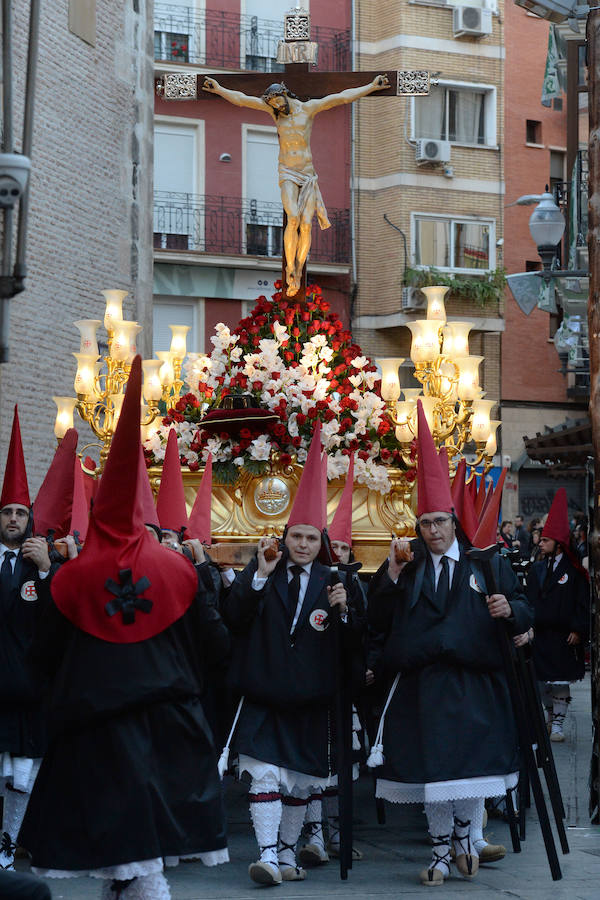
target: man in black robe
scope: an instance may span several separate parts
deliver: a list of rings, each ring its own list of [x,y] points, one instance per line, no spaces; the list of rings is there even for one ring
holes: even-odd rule
[[[0,864],[3,868],[12,867],[16,840],[41,757],[45,749],[45,734],[41,687],[29,664],[28,653],[37,623],[48,602],[51,571],[47,542],[43,538],[31,537],[32,518],[16,406],[0,504],[0,764],[0,772],[4,781],[3,799],[4,803]]]
[[[104,880],[102,897],[108,900],[168,900],[170,893],[162,869],[184,857],[200,858],[208,866],[228,861],[222,795],[214,746],[201,704],[203,668],[229,652],[229,638],[210,591],[199,591],[199,578],[190,560],[161,547],[145,528],[134,476],[139,463],[141,360],[135,357],[122,410],[95,502],[83,552],[62,566],[52,583],[52,601],[33,648],[34,658],[51,683],[48,747],[34,787],[18,841],[31,853],[34,871],[47,877],[63,877],[86,873]]]
[[[236,578],[223,604],[224,617],[235,637],[231,669],[231,685],[244,697],[232,747],[239,756],[239,771],[250,775],[250,810],[260,853],[259,860],[249,867],[250,878],[263,885],[306,878],[305,870],[297,866],[295,850],[305,816],[309,795],[335,782],[335,751],[332,742],[332,703],[336,688],[334,633],[329,623],[331,607],[339,607],[342,637],[349,650],[354,642],[353,614],[342,582],[330,586],[331,570],[316,559],[322,549],[322,530],[325,526],[320,455],[320,427],[316,428],[290,516],[282,548],[269,559],[271,540],[265,537],[259,541],[257,557]]]
[[[498,592],[488,597],[483,575],[465,554],[465,546],[458,541],[447,475],[442,470],[419,402],[418,534],[421,540],[411,561],[408,545],[393,540],[386,575],[381,574],[375,591],[369,596],[369,624],[375,633],[387,635],[383,661],[390,680],[395,678],[376,742],[382,751],[376,795],[393,802],[424,803],[433,845],[432,862],[419,876],[424,885],[441,885],[450,872],[450,854],[452,838],[458,871],[469,879],[478,871],[478,854],[469,837],[472,820],[481,806],[481,798],[504,794],[507,788],[515,786],[519,767],[516,730],[501,655],[496,619],[504,621],[515,635],[527,630],[532,620],[530,608],[510,567],[499,556],[493,561]]]

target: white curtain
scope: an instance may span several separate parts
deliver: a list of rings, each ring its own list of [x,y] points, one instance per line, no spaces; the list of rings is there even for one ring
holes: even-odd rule
[[[462,91],[451,91],[450,103],[452,112],[450,128],[451,132],[450,139],[462,143],[478,144],[482,141],[483,135],[480,131],[480,122],[482,121],[484,96],[482,92]]]
[[[427,97],[420,97],[415,99],[415,138],[445,139],[444,109],[446,91],[433,89]]]
[[[415,265],[430,266],[448,268],[450,264],[450,221],[427,219],[417,219],[416,224]]]
[[[454,267],[461,268],[489,269],[489,226],[473,223],[455,223],[454,244]]]

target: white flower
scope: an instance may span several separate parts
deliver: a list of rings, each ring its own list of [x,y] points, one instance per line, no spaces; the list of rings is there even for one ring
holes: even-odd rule
[[[233,463],[237,466],[239,467],[243,466],[245,461],[243,457],[239,456],[241,457],[236,457],[233,459]]]
[[[354,358],[351,362],[351,365],[358,369],[362,369],[366,365],[368,364],[369,360],[363,356]]]
[[[289,339],[289,335],[285,326],[278,321],[273,322],[273,329],[275,336],[275,338],[278,344],[282,344],[285,340]]]
[[[252,441],[249,448],[251,458],[258,460],[266,460],[269,458],[271,450],[271,444],[267,435],[261,435]]]

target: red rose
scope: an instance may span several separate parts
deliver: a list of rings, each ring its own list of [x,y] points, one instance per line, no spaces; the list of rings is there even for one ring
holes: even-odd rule
[[[256,380],[252,382],[252,389],[255,391],[262,391],[263,387],[263,382],[259,380]]]
[[[280,461],[282,465],[286,466],[291,464],[292,459],[290,454],[286,453],[281,453],[280,456]]]
[[[278,291],[281,289],[282,285],[282,281],[279,279],[273,282],[275,283],[273,284],[274,288]]]
[[[366,462],[369,458],[369,453],[364,450],[362,450],[358,452],[358,457],[362,460]]]
[[[199,467],[199,463],[196,461],[197,462],[191,461],[188,465],[190,471],[198,471]]]
[[[299,327],[297,326],[295,326],[292,330],[291,332],[293,336],[297,338],[300,336],[301,332]]]
[[[413,468],[406,471],[405,475],[406,479],[410,482],[414,481],[416,477],[416,469]]]
[[[289,351],[284,351],[283,357],[284,356],[284,361],[290,362],[292,361],[294,357],[294,353],[293,352],[288,350]]]
[[[300,447],[301,445],[301,440],[300,436],[296,436],[291,439],[291,441],[292,445],[296,448]]]
[[[298,426],[301,427],[306,423],[307,417],[306,415],[302,413],[298,413],[296,419]]]
[[[335,412],[331,409],[329,408],[325,411],[324,415],[325,421],[328,422],[332,421],[336,416]]]
[[[317,407],[311,407],[308,411],[308,417],[311,419],[316,419],[318,416],[318,412],[316,408]]]
[[[307,311],[303,311],[300,316],[301,320],[305,322],[309,322],[311,317],[310,318],[310,313]]]
[[[385,461],[389,460],[392,454],[391,454],[390,450],[389,450],[385,448],[381,449],[380,454],[381,459]]]
[[[251,433],[250,429],[246,428],[242,428],[240,431],[240,438],[244,439],[248,439],[251,438]]]
[[[220,439],[224,441],[230,440],[229,439],[229,434],[226,432],[221,432],[219,435]]]

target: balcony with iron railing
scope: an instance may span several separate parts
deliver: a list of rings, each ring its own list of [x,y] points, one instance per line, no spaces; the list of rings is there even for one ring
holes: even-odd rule
[[[154,191],[154,248],[199,253],[272,257],[280,257],[282,252],[282,209],[280,204],[250,199],[182,193]],[[322,231],[314,221],[310,257],[313,262],[348,265],[350,258],[350,215],[348,209],[327,209],[332,227]]]
[[[154,3],[154,56],[156,61],[185,63],[222,68],[244,69],[268,72],[282,71],[284,67],[276,62],[278,41],[283,38],[283,22],[261,19],[257,17],[213,10],[199,10],[191,5],[189,7],[164,3]],[[351,61],[349,29],[312,26],[311,37],[319,46],[317,69],[324,71],[342,71],[349,68]]]

